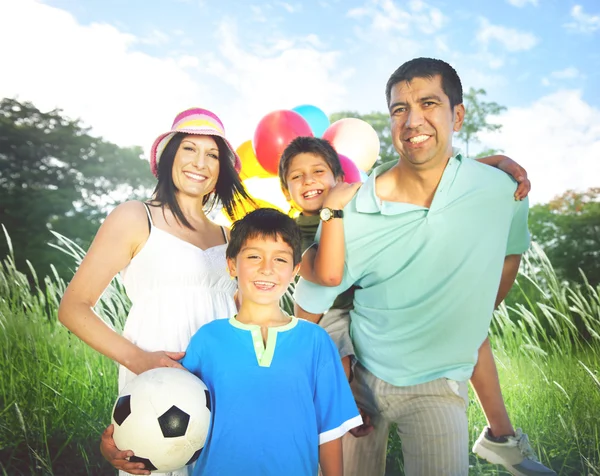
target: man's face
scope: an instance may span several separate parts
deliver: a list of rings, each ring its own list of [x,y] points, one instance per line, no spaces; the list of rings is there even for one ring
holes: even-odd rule
[[[460,104],[452,108],[448,97],[442,89],[441,76],[437,75],[432,78],[415,78],[409,82],[400,82],[394,85],[391,91],[389,110],[390,111],[392,140],[395,148],[402,160],[417,168],[422,169],[430,168],[442,163],[452,155],[452,134],[460,130],[464,117],[464,106]]]

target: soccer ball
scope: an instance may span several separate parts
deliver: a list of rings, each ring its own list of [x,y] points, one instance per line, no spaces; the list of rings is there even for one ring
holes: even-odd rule
[[[186,370],[171,368],[156,368],[140,374],[123,388],[113,408],[112,419],[114,426],[113,438],[117,447],[122,450],[132,450],[135,456],[131,457],[130,461],[143,462],[147,470],[162,472],[174,471],[197,460],[205,443],[211,419],[211,406],[210,395],[206,386],[201,380]]]

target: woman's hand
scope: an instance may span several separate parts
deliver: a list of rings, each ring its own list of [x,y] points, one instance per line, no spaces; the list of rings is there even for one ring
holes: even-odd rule
[[[122,451],[117,448],[113,439],[114,425],[111,424],[102,434],[100,446],[100,450],[104,458],[114,467],[118,470],[124,471],[136,475],[148,475],[152,473],[145,469],[144,463],[128,461],[130,457],[134,456],[134,453],[130,450]]]
[[[185,352],[175,352],[161,351],[151,352],[141,351],[138,357],[127,366],[132,372],[138,375],[148,370],[156,368],[168,367],[181,369],[185,368],[177,361],[182,359],[185,355]]]

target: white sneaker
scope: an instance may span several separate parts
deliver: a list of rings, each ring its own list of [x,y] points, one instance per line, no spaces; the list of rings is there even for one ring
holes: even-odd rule
[[[529,443],[527,435],[520,429],[516,429],[515,436],[507,436],[505,442],[497,442],[492,440],[488,435],[489,427],[486,426],[472,448],[473,453],[493,464],[498,464],[504,466],[512,475],[521,476],[548,475],[556,475],[556,473],[539,462],[534,452]]]

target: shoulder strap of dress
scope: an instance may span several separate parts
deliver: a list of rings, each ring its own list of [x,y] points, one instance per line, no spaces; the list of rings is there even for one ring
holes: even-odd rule
[[[143,202],[143,204],[145,208],[147,214],[149,227],[151,229],[153,225],[152,217],[150,212],[149,207],[147,203]]]
[[[227,234],[224,227],[222,226],[221,225],[221,230],[224,238],[225,240],[225,244],[228,244],[228,241]]]

